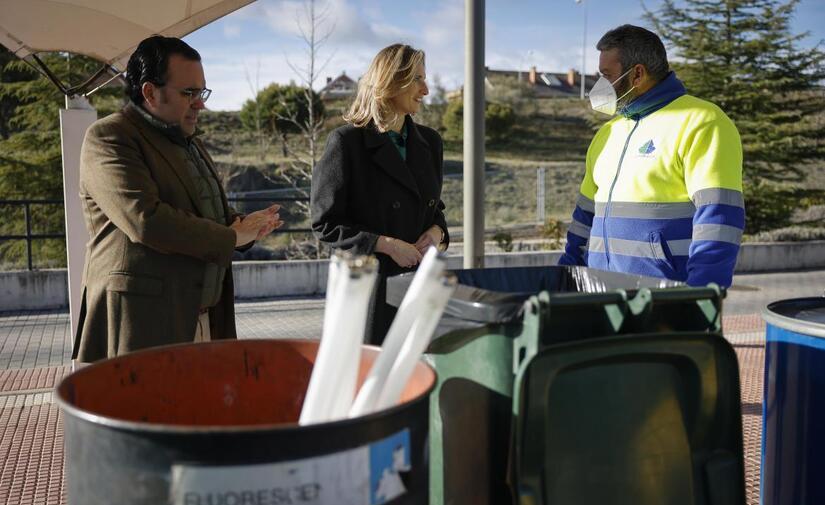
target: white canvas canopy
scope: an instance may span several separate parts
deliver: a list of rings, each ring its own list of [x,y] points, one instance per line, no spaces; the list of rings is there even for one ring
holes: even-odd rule
[[[0,0],[0,43],[21,58],[26,58],[34,53],[48,51],[65,51],[89,56],[123,71],[130,55],[141,40],[153,34],[181,37],[255,0]]]

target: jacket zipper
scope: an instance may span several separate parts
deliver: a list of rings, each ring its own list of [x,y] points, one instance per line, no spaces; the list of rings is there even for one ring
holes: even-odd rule
[[[610,188],[606,205],[603,226],[603,238],[605,250],[607,269],[610,270],[610,252],[609,248],[607,227],[612,201],[612,194],[621,171],[624,157],[631,138],[641,120],[641,119],[635,121],[634,125],[627,137],[618,164],[617,170]]]

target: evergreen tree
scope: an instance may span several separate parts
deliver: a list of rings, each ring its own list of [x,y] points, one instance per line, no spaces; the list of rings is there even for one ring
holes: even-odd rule
[[[28,80],[32,79],[30,69],[22,71],[18,71],[11,68],[8,64],[16,59],[13,53],[0,46],[0,140],[8,139],[12,132],[11,120],[15,109],[19,105],[20,101],[13,92],[13,87],[8,84]]]
[[[65,104],[65,98],[56,86],[29,65],[13,56],[10,52],[0,47],[0,199],[18,200],[25,199],[63,199],[63,189],[59,123],[59,111]],[[39,55],[49,68],[65,83],[77,83],[86,79],[99,68],[100,64],[90,58],[59,53],[47,53]],[[63,208],[58,205],[33,205],[32,210],[32,224],[34,233],[60,233],[63,229]],[[36,266],[56,267],[65,265],[65,247],[62,240],[33,241],[33,252]],[[0,244],[0,269],[21,268],[25,266],[26,247],[24,241],[8,241]],[[22,207],[18,205],[1,205],[0,210],[0,235],[25,233]],[[112,112],[120,106],[122,92],[115,88],[105,88],[93,96],[93,103],[98,109],[99,116]]]
[[[65,104],[65,98],[55,85],[26,63],[14,57],[7,50],[0,48],[0,63],[5,63],[0,69],[0,109],[2,113],[0,123],[7,133],[0,138],[0,198],[58,198],[62,196],[62,179],[60,149],[59,111]],[[91,58],[60,53],[47,53],[39,56],[63,83],[76,83],[86,79],[99,68],[100,64]],[[120,107],[122,91],[116,88],[107,88],[99,91],[92,97],[92,104],[97,107],[99,116],[108,114]]]
[[[272,136],[277,135],[281,141],[283,157],[288,156],[288,135],[305,131],[309,116],[309,103],[306,90],[294,84],[284,85],[273,83],[257,93],[256,97],[245,102],[240,112],[240,116],[242,123],[246,129],[258,135],[266,134]],[[315,116],[315,121],[320,121],[325,115],[324,105],[318,94],[312,91],[313,109]]]
[[[825,122],[823,118],[825,99],[822,83],[825,78],[825,53],[822,49],[822,42],[809,49],[800,48],[800,41],[808,34],[791,34],[789,23],[799,0],[678,0],[665,0],[657,11],[646,10],[646,16],[671,51],[671,64],[692,95],[708,100],[720,106],[736,124],[742,138],[746,181],[753,183],[758,180],[785,181],[799,181],[806,172],[806,164],[822,160],[825,155]]]

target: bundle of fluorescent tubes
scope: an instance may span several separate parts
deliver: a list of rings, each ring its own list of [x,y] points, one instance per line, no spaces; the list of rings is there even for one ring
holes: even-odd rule
[[[407,354],[403,354],[408,360],[414,344],[408,342],[413,334],[413,328],[422,333],[416,337],[420,340],[426,338],[422,348],[415,357],[417,361],[429,341],[435,328],[426,336],[422,331],[426,325],[416,323],[429,315],[434,318],[437,323],[454,288],[454,283],[445,285],[443,277],[446,267],[446,261],[438,255],[435,248],[430,248],[424,257],[405,295],[383,343],[382,350],[372,367],[349,413],[350,417],[356,417],[388,406],[384,394],[396,365],[406,347]],[[449,291],[442,303],[444,291]],[[406,384],[407,376],[401,388]]]
[[[396,404],[400,399],[403,391],[414,370],[416,364],[428,346],[437,327],[447,303],[455,290],[456,278],[452,275],[442,275],[431,291],[422,295],[424,299],[420,310],[397,356],[387,377],[383,380],[379,377],[376,382],[384,384],[376,402],[372,407],[372,411],[386,409]],[[370,409],[360,406],[361,410],[356,410],[354,404],[349,416],[353,417],[369,413]]]
[[[300,424],[318,423],[346,417],[354,397],[360,360],[361,347],[371,295],[378,275],[378,261],[372,256],[354,256],[344,251],[334,254],[330,261],[321,341],[299,420]]]
[[[385,339],[384,344],[354,402],[353,399],[360,362],[361,346],[370,296],[377,274],[376,261],[372,258],[354,257],[337,254],[331,259],[328,279],[323,334],[300,419],[301,425],[359,416],[390,407],[398,402],[417,362],[428,345],[449,299],[454,291],[456,282],[454,276],[445,274],[446,263],[432,247],[425,255],[407,292]]]

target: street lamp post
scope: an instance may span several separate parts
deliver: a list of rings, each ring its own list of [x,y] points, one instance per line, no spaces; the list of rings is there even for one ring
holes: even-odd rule
[[[583,101],[585,98],[585,84],[586,52],[587,24],[587,5],[585,0],[576,0],[576,4],[582,4],[584,12],[583,32],[582,53],[582,62],[580,74],[580,97]]]

